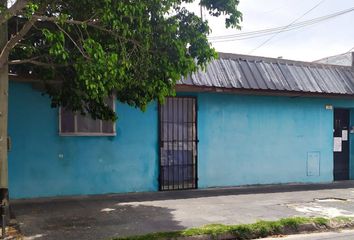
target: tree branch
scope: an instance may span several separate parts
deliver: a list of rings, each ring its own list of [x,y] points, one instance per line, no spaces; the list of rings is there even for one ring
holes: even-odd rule
[[[70,19],[64,20],[62,20],[66,23],[75,25],[79,25],[86,24],[91,26],[91,24],[93,24],[98,21],[96,21],[93,19],[91,19],[84,21]],[[55,22],[59,22],[59,21],[58,17],[51,17],[40,15],[33,15],[34,18],[36,18],[36,20],[41,21]]]
[[[4,11],[0,14],[0,24],[2,24],[4,23],[13,16],[17,15],[23,8],[25,8],[28,3],[28,0],[17,0],[10,8]]]
[[[49,63],[41,62],[36,60],[34,60],[38,58],[30,58],[32,59],[15,60],[9,61],[8,64],[11,65],[29,64],[31,64],[35,65],[49,68],[56,67],[63,67],[70,66],[67,64],[59,64]]]
[[[86,20],[84,21],[69,19],[63,21],[66,22],[64,23],[75,25],[84,25],[86,24],[88,26],[96,29],[110,34],[120,39],[125,41],[130,42],[140,47],[141,47],[138,41],[137,41],[133,39],[128,39],[119,35],[113,31],[97,24],[99,23],[97,20],[93,19]],[[32,15],[39,21],[58,22],[59,22],[58,18],[56,17],[52,17],[36,15]]]
[[[10,80],[19,82],[32,83],[44,83],[55,84],[59,84],[63,82],[62,80],[58,79],[49,80],[45,79],[41,79],[37,76],[34,77],[30,75],[22,75],[14,74],[9,72],[9,76]]]
[[[10,39],[6,44],[2,50],[0,54],[0,68],[8,61],[8,57],[10,52],[12,48],[16,46],[22,39],[32,27],[34,23],[36,20],[36,18],[32,17],[30,20],[25,23],[21,30],[16,33],[18,34],[13,35]]]
[[[86,55],[83,49],[78,46],[78,45],[74,39],[62,28],[61,28],[59,24],[55,23],[56,25],[59,29],[61,31],[66,35],[77,48],[84,58],[85,57],[86,59],[90,59],[90,57]]]
[[[57,23],[59,18],[54,17],[50,17],[38,15],[32,15],[30,19],[23,25],[22,29],[12,36],[0,53],[0,68],[8,61],[8,57],[11,50],[19,43],[32,27],[36,21],[40,22],[41,21],[47,21]],[[141,47],[138,41],[132,39],[128,39],[119,35],[113,31],[105,28],[96,24],[99,22],[91,19],[86,21],[72,20],[63,21],[69,24],[79,25],[86,24],[86,25],[111,34],[121,40],[133,43],[135,45]],[[18,4],[24,1],[26,2],[26,0],[18,0]],[[37,65],[41,64],[40,62],[36,62]],[[33,61],[30,63],[35,64]],[[29,63],[31,62],[26,62]]]

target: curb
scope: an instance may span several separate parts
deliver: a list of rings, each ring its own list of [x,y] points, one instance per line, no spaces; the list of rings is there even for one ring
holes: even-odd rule
[[[295,227],[283,227],[277,235],[289,235],[320,232],[332,231],[336,231],[346,229],[354,229],[354,221],[347,222],[341,221],[336,220],[336,221],[331,220],[327,225],[323,225],[312,223],[301,224]],[[191,236],[172,238],[162,238],[165,240],[227,240],[250,239],[255,239],[263,237],[272,237],[270,236],[257,236],[256,234],[253,236],[248,236],[251,238],[241,238],[236,236],[231,233],[224,233],[226,234],[212,235],[201,235]]]

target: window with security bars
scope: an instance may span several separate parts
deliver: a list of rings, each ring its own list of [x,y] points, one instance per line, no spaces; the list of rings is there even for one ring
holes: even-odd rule
[[[60,135],[65,136],[116,136],[115,126],[115,122],[96,119],[92,119],[89,115],[82,115],[78,113],[73,112],[64,108],[59,108],[59,131]],[[107,100],[107,104],[113,109],[115,108],[114,100],[113,96]]]

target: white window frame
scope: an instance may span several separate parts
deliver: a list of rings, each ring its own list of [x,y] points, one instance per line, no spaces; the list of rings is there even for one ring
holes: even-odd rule
[[[108,136],[115,136],[117,135],[116,130],[116,122],[113,122],[113,132],[111,133],[103,133],[102,130],[102,120],[98,120],[100,121],[100,128],[101,132],[79,132],[77,126],[77,117],[78,113],[74,114],[74,132],[62,132],[61,127],[61,122],[62,120],[61,115],[61,111],[62,107],[59,107],[58,110],[58,114],[59,122],[58,120],[59,126],[59,136],[103,136],[101,137]],[[115,113],[116,107],[116,101],[115,96],[112,96],[113,100],[113,109]]]

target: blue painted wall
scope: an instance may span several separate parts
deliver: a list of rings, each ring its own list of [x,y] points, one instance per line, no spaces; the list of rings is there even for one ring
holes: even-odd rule
[[[58,132],[58,110],[50,108],[49,98],[43,97],[39,91],[34,91],[30,85],[11,83],[10,88],[9,113],[9,132],[13,143],[12,150],[9,155],[9,173],[10,195],[14,198],[66,195],[111,193],[116,192],[152,191],[158,190],[158,161],[157,146],[158,142],[157,135],[157,104],[152,104],[145,113],[122,104],[117,104],[116,110],[120,117],[117,126],[117,137],[59,137]],[[63,153],[63,158],[58,157]]]
[[[333,110],[326,110],[325,105],[330,103],[335,108],[354,108],[354,100],[323,99],[315,98],[300,98],[257,96],[248,96],[225,94],[197,94],[198,98],[199,110],[198,128],[199,132],[199,187],[231,186],[240,185],[297,182],[333,182]],[[307,176],[307,156],[309,152],[320,152],[320,176]],[[351,178],[354,179],[354,164],[351,160]],[[350,159],[354,159],[354,155],[352,150]],[[353,116],[351,122],[354,126]]]
[[[200,188],[223,186],[295,182],[331,182],[333,178],[333,110],[326,110],[325,105],[330,103],[333,107],[354,108],[354,100],[346,100],[310,98],[299,98],[202,93],[194,94],[198,99],[198,124],[199,146],[198,171]],[[158,164],[157,105],[152,103],[145,113],[122,104],[117,104],[117,111],[120,117],[117,124],[117,137],[59,137],[58,132],[58,110],[49,108],[49,100],[28,85],[17,83],[10,83],[10,115],[9,132],[13,140],[13,148],[9,156],[10,192],[12,198],[83,194],[95,194],[115,192],[158,191]],[[307,176],[307,152],[320,152],[320,176]],[[351,178],[354,179],[354,164],[351,160]],[[351,111],[351,121],[354,126],[354,111]],[[354,134],[350,145],[354,148]],[[351,159],[354,159],[354,151],[351,151]]]

